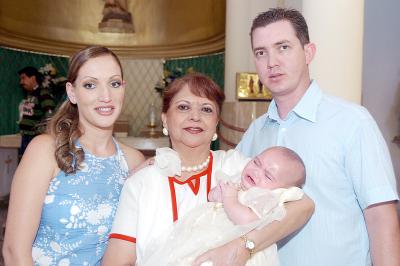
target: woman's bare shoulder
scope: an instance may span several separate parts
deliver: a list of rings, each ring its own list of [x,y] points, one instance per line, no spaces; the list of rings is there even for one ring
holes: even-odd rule
[[[23,172],[25,176],[35,175],[39,175],[43,174],[44,178],[52,178],[59,170],[55,157],[55,140],[53,136],[46,134],[41,134],[43,135],[36,136],[29,144],[23,155],[18,168],[19,172]]]
[[[146,160],[144,156],[140,151],[129,146],[120,142],[118,142],[119,145],[121,149],[124,154],[128,164],[130,170],[131,169],[135,168],[139,165]]]
[[[55,140],[54,136],[47,134],[43,134],[36,136],[29,144],[26,151],[30,152],[30,150],[32,150],[36,153],[45,154],[50,152],[54,157],[55,145]]]

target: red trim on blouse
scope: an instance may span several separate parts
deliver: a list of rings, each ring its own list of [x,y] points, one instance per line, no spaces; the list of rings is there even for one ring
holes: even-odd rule
[[[200,185],[200,178],[205,175],[207,175],[206,194],[207,200],[208,202],[208,195],[210,191],[211,187],[211,179],[213,160],[213,156],[211,151],[210,153],[210,160],[207,169],[199,173],[192,176],[186,180],[185,181],[181,181],[179,180],[175,177],[168,177],[169,181],[170,190],[172,207],[173,219],[174,223],[178,218],[178,213],[177,208],[176,195],[174,183],[176,183],[180,185],[188,184],[191,189],[195,195],[197,195],[199,191]]]
[[[113,233],[109,235],[110,240],[112,238],[124,240],[129,242],[136,243],[136,238],[134,237],[132,237],[120,234],[114,233]]]
[[[175,222],[178,218],[177,207],[176,198],[176,194],[174,185],[174,181],[173,177],[168,177],[169,181],[170,191],[172,207],[173,217],[173,222]]]
[[[211,165],[211,167],[209,167],[207,174],[207,189],[206,187],[207,194],[206,192],[207,198],[207,203],[208,201],[208,195],[211,189],[211,182],[212,170],[213,160],[213,156],[211,152],[210,153],[210,160],[209,165]]]

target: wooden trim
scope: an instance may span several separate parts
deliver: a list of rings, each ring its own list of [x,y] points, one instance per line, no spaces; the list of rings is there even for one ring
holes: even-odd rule
[[[220,120],[220,124],[227,128],[231,129],[232,130],[244,133],[247,129],[235,126],[228,123],[221,118]]]
[[[218,134],[218,136],[220,140],[221,141],[229,146],[233,148],[235,148],[237,144],[234,143],[230,141],[223,137],[223,136],[220,131],[219,129]]]

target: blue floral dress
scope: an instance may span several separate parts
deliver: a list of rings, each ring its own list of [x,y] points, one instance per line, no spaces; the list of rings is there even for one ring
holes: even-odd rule
[[[109,157],[96,157],[85,150],[85,159],[80,170],[74,174],[68,175],[61,171],[50,183],[44,203],[38,232],[33,245],[32,254],[35,265],[99,265],[107,244],[113,220],[118,204],[121,189],[129,172],[125,158],[118,144],[114,140],[117,150],[115,154]],[[81,145],[78,140],[77,146]]]

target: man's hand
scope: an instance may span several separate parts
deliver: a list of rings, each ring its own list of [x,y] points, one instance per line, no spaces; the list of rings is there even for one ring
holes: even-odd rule
[[[208,251],[197,257],[195,261],[193,262],[192,266],[200,266],[204,262],[212,262],[214,266],[233,266],[231,265],[240,266],[244,266],[250,257],[249,251],[245,249],[243,240],[239,238],[232,241],[222,246]]]

